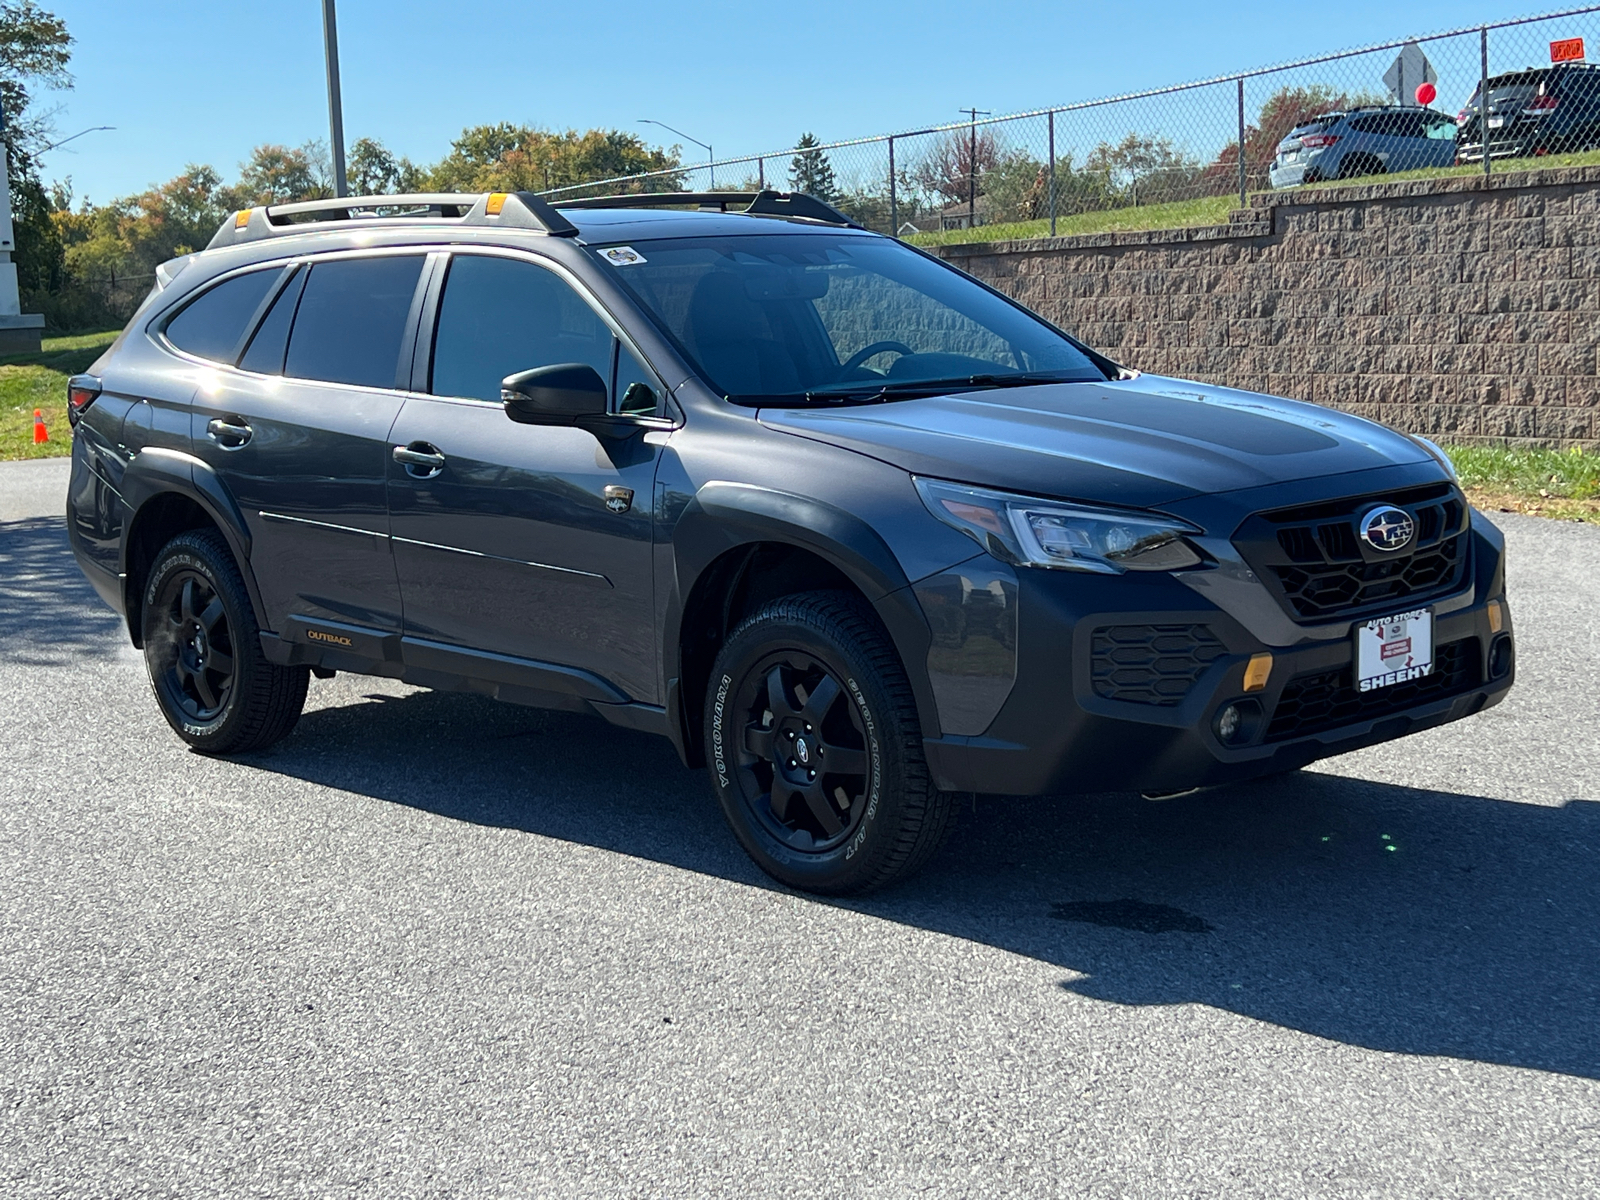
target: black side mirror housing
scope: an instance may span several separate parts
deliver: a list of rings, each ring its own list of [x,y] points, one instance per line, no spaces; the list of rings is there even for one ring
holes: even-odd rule
[[[586,364],[568,363],[536,368],[508,376],[502,382],[502,402],[508,417],[515,422],[536,425],[583,425],[606,416],[608,387],[596,369]]]

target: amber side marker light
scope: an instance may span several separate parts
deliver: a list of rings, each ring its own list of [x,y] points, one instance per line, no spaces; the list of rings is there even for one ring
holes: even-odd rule
[[[246,228],[249,222],[251,210],[247,209],[237,212],[235,219],[235,225],[236,229],[241,229]]]
[[[1248,662],[1244,676],[1243,687],[1246,692],[1262,691],[1267,685],[1273,665],[1273,656],[1269,653],[1259,653],[1252,656]]]
[[[1499,634],[1504,626],[1504,616],[1501,601],[1493,600],[1487,604],[1487,612],[1491,634]]]
[[[486,201],[485,210],[488,215],[500,215],[502,211],[509,194],[501,192],[496,192],[489,195]]]

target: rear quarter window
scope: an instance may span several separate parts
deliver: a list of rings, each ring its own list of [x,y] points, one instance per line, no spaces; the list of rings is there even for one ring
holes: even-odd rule
[[[231,364],[252,318],[282,271],[280,266],[236,276],[210,288],[180,310],[166,325],[164,335],[169,342],[180,350],[213,361]]]

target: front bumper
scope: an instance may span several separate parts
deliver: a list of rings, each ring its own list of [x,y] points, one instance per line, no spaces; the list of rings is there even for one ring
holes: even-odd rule
[[[1109,791],[1174,792],[1274,773],[1466,717],[1500,701],[1514,682],[1514,651],[1492,649],[1514,637],[1504,597],[1503,547],[1491,525],[1473,523],[1473,567],[1464,590],[1424,602],[1435,609],[1436,675],[1416,684],[1359,695],[1348,689],[1353,656],[1353,638],[1304,638],[1291,645],[1268,645],[1202,594],[1165,575],[1092,576],[1033,570],[1018,573],[1016,682],[990,725],[979,735],[945,735],[925,741],[929,763],[938,786],[947,790],[1029,795]],[[1122,697],[1130,693],[1096,684],[1096,637],[1103,655],[1107,630],[1156,627],[1207,631],[1191,637],[1196,676],[1181,695]],[[1243,699],[1255,703],[1246,716],[1247,735],[1226,744],[1215,729],[1220,710]],[[1245,692],[1244,673],[1252,654],[1271,652],[1273,666],[1265,690]],[[1500,629],[1491,629],[1490,600],[1500,602]]]

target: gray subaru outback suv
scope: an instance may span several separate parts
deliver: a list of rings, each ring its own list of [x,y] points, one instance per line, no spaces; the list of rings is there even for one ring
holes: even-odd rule
[[[971,278],[806,196],[762,193],[614,197],[553,207],[531,194],[394,196],[248,209],[227,220],[207,250],[162,266],[159,285],[108,352],[68,389],[75,434],[68,523],[78,563],[143,651],[157,705],[180,737],[207,754],[256,752],[292,732],[312,676],[351,671],[584,713],[669,738],[688,767],[703,766],[736,836],[762,868],[787,884],[828,893],[858,892],[901,878],[935,853],[959,792],[1038,794],[1127,789],[1166,794],[1268,774],[1478,713],[1507,694],[1514,660],[1500,533],[1466,503],[1445,456],[1428,442],[1312,405],[1142,374],[1108,359]]]

